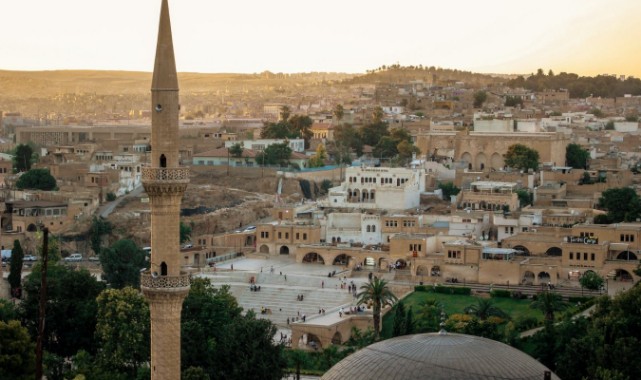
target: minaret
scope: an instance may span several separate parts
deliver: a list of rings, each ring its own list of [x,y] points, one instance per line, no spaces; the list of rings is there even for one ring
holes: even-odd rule
[[[179,167],[179,137],[178,128],[179,110],[178,85],[168,5],[167,0],[162,1],[156,55],[151,89],[152,115],[151,161],[148,167],[142,168],[142,181],[144,188],[150,199],[151,217],[151,268],[141,275],[141,289],[150,306],[151,322],[151,380],[179,380],[181,376],[181,316],[182,304],[189,291],[191,278],[181,270],[181,262],[179,242],[180,205],[182,197],[189,182],[189,169]]]

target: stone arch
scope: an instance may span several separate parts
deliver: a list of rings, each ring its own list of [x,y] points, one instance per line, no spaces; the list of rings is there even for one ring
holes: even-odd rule
[[[353,196],[351,201],[354,202],[360,202],[360,191],[359,189],[355,189],[353,192]]]
[[[561,256],[562,254],[562,249],[558,247],[551,247],[546,251],[546,255],[549,256]]]
[[[336,331],[331,340],[331,343],[335,345],[340,345],[342,342],[342,335],[340,332]]]
[[[162,262],[160,266],[161,271],[160,275],[163,276],[167,276],[168,270],[166,262]]]
[[[398,259],[394,262],[397,269],[407,269],[408,264],[405,260],[401,259]]]
[[[476,157],[475,164],[476,169],[478,169],[483,170],[487,165],[487,159],[486,155],[482,152],[479,152]]]
[[[266,245],[261,245],[259,249],[259,252],[262,253],[270,253],[269,247]]]
[[[542,271],[541,273],[540,271],[537,277],[539,281],[540,282],[542,283],[549,282],[551,278],[550,274],[548,272]]]
[[[290,251],[288,246],[284,245],[280,247],[279,254],[284,255],[289,255]]]
[[[159,164],[161,168],[166,168],[167,166],[167,159],[165,155],[161,153],[160,160]]]
[[[638,260],[637,255],[630,251],[623,251],[617,255],[617,260],[634,261]]]
[[[345,254],[340,254],[336,256],[333,261],[333,265],[348,265],[350,258],[351,257]]]
[[[420,265],[416,267],[416,275],[418,276],[429,275],[430,273],[428,266]]]
[[[534,283],[535,277],[534,273],[530,271],[526,271],[523,275],[522,283],[526,285],[533,285]]]
[[[37,230],[38,230],[36,225],[32,223],[27,226],[27,232],[37,232]]]
[[[502,155],[496,152],[491,156],[490,161],[491,168],[496,170],[500,169],[504,167],[504,160]]]
[[[629,282],[633,280],[632,276],[627,270],[618,268],[620,269],[615,269],[615,275],[614,280],[616,281],[620,281]]]
[[[526,247],[521,245],[518,245],[512,248],[514,249],[521,252],[517,252],[517,255],[528,256],[530,256],[530,252]]]
[[[324,258],[319,254],[315,252],[310,252],[305,255],[302,260],[303,263],[322,264],[324,264]]]
[[[471,154],[468,152],[464,152],[461,156],[461,161],[463,161],[467,163],[469,168],[472,168],[473,163],[473,159]]]
[[[315,346],[315,349],[322,349],[322,343],[320,339],[317,335],[311,333],[307,333],[307,344],[313,347]]]
[[[432,267],[430,273],[431,276],[435,276],[437,277],[441,275],[440,266],[435,265],[435,266]]]
[[[374,202],[375,200],[375,190],[371,190],[370,193],[370,202]]]

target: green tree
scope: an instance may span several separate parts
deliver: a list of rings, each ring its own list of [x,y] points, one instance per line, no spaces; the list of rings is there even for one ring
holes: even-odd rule
[[[111,223],[106,219],[100,216],[93,216],[91,225],[89,231],[89,235],[92,249],[96,255],[100,255],[102,243],[104,235],[109,235],[113,231],[113,227]]]
[[[421,152],[419,148],[414,145],[410,142],[403,140],[397,146],[398,157],[399,161],[403,164],[407,164],[413,159],[414,155],[418,156]]]
[[[192,227],[180,221],[179,229],[180,233],[180,244],[187,242],[191,239]]]
[[[607,122],[604,127],[605,130],[614,130],[615,128],[614,122],[610,120],[610,121]]]
[[[150,361],[150,317],[148,304],[139,291],[130,287],[121,289],[107,289],[97,297],[97,323],[95,331],[98,348],[98,363],[104,368],[108,368],[127,375],[131,378],[135,378],[139,368]]]
[[[420,306],[418,322],[420,331],[423,332],[431,332],[438,331],[440,326],[441,320],[441,315],[443,312],[443,305],[436,300],[432,299],[425,300]]]
[[[600,290],[603,286],[605,282],[603,278],[596,273],[592,271],[588,271],[583,274],[579,280],[581,287],[590,290]]]
[[[190,367],[183,371],[181,378],[183,380],[210,380],[210,376],[206,373],[204,369],[200,367]]]
[[[19,240],[15,239],[13,247],[10,262],[10,270],[8,280],[10,287],[12,296],[17,298],[21,298],[22,272],[24,254]]]
[[[516,191],[520,204],[521,207],[524,207],[528,205],[533,204],[532,200],[532,196],[530,192],[526,189],[520,189]]]
[[[589,152],[577,144],[571,143],[566,148],[566,161],[567,165],[572,167],[576,169],[587,169],[588,164],[588,160],[590,156]]]
[[[487,99],[487,93],[484,91],[477,91],[476,93],[475,91],[473,98],[474,98],[473,105],[474,108],[481,108]]]
[[[282,122],[275,123],[269,123],[265,124],[261,131],[261,138],[278,139],[285,139],[294,138],[297,136],[290,130],[290,125],[286,122]]]
[[[235,143],[237,144],[233,144],[229,149],[229,152],[232,157],[238,158],[242,157],[243,151],[243,146],[239,143]]]
[[[382,159],[390,159],[398,155],[397,147],[398,143],[390,136],[382,136],[374,148],[373,153],[374,157],[378,157]]]
[[[505,164],[510,167],[518,169],[526,170],[530,169],[537,170],[539,165],[539,155],[538,151],[531,149],[524,145],[520,144],[514,144],[509,147],[508,150],[504,156]]]
[[[494,301],[491,299],[479,298],[476,304],[469,305],[464,309],[464,313],[473,315],[483,321],[492,316],[507,319],[508,315],[504,311],[498,307],[494,305]]]
[[[49,169],[31,169],[21,175],[18,179],[15,186],[19,189],[34,189],[48,191],[54,190],[56,187],[56,182],[55,178],[51,175]]]
[[[35,345],[32,341],[26,328],[22,327],[19,321],[13,320],[8,322],[0,321],[0,379],[31,380],[35,374]]]
[[[0,298],[0,321],[7,322],[11,320],[17,320],[19,316],[15,305],[10,301],[6,299]]]
[[[334,149],[333,154],[336,158],[337,163],[345,163],[350,164],[352,161],[351,152],[354,151],[359,158],[363,153],[363,143],[357,130],[351,124],[343,124],[334,126]]]
[[[147,266],[145,252],[136,245],[132,240],[125,239],[115,242],[111,247],[103,249],[99,256],[102,266],[104,274],[103,275],[106,282],[113,288],[120,289],[129,286],[136,288],[140,288],[140,270]]]
[[[561,297],[559,294],[549,291],[544,291],[539,293],[538,292],[536,299],[531,302],[530,306],[531,308],[540,310],[544,314],[544,318],[546,321],[553,322],[554,320],[554,312],[561,311],[567,308],[567,304],[563,302]]]
[[[382,120],[383,115],[382,110],[379,106],[373,113],[373,121],[369,123],[363,125],[359,130],[359,136],[362,143],[368,145],[372,146],[376,146],[380,139],[385,136],[389,136],[388,124]]]
[[[54,373],[61,373],[64,360],[73,356],[80,348],[94,354],[95,350],[94,332],[96,325],[96,298],[105,287],[105,284],[99,281],[86,269],[74,269],[53,261],[48,264],[47,275],[47,294],[44,350],[60,358]],[[22,320],[33,336],[37,335],[37,324],[39,312],[39,297],[41,286],[41,264],[39,261],[33,268],[31,274],[26,277],[24,283],[25,296],[21,305]]]
[[[33,163],[35,161],[33,148],[30,145],[20,144],[15,147],[15,154],[13,158],[13,166],[15,172],[26,172],[30,170]]]
[[[406,327],[405,325],[406,321],[406,314],[404,306],[402,302],[396,303],[393,323],[392,336],[395,337],[405,335]]]
[[[211,378],[232,379],[281,379],[286,365],[281,345],[274,344],[272,339],[277,330],[268,319],[257,319],[251,310],[243,316],[236,300],[229,291],[229,287],[225,285],[218,289],[213,287],[208,279],[195,279],[183,305],[182,316],[182,364],[184,369],[191,367],[202,367]],[[237,360],[240,356],[245,360]]]
[[[384,116],[384,112],[382,108],[378,106],[373,109],[371,116],[373,125],[374,124],[381,124],[383,121]]]
[[[313,136],[313,131],[312,133],[311,127],[313,123],[312,119],[308,116],[294,115],[288,121],[290,125],[290,130],[294,133],[295,137],[304,139],[305,143],[305,147],[307,150],[310,146],[310,141]]]
[[[286,122],[288,121],[291,114],[291,109],[286,105],[282,105],[280,109],[280,115],[279,113],[280,119],[281,121]]]
[[[267,147],[264,151],[257,154],[254,160],[260,165],[278,165],[283,167],[287,166],[292,153],[292,149],[288,145],[287,143],[281,143],[277,144],[272,144]]]
[[[452,195],[456,195],[460,192],[459,188],[455,186],[453,182],[447,182],[443,183],[439,183],[438,188],[442,190],[444,199],[449,201]]]
[[[598,118],[602,118],[605,116],[602,110],[598,108],[594,108],[587,112],[593,115]]]
[[[634,189],[626,187],[624,188],[611,188],[604,191],[601,196],[598,203],[598,207],[608,211],[607,216],[610,223],[614,223],[635,221],[641,215],[641,201]]]
[[[415,329],[415,323],[413,319],[414,313],[412,309],[412,306],[410,306],[407,311],[406,313],[405,320],[405,335],[413,334]]]
[[[370,281],[360,286],[360,291],[357,295],[358,305],[366,304],[371,305],[373,313],[374,335],[375,340],[378,339],[380,331],[381,311],[383,307],[390,305],[397,301],[397,297],[392,292],[388,286],[386,281],[378,278],[379,277],[373,277]]]
[[[519,97],[515,96],[506,96],[505,101],[505,106],[508,107],[515,107],[518,105],[522,106],[523,104],[523,99]]]

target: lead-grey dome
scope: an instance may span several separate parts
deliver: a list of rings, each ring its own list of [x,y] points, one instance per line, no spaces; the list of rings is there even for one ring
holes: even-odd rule
[[[429,379],[465,380],[476,379],[524,379],[543,380],[545,372],[550,370],[530,356],[510,346],[493,340],[469,335],[446,333],[430,333],[398,337],[376,343],[364,348],[340,361],[323,376],[322,380],[348,380]],[[559,379],[553,372],[550,379]]]

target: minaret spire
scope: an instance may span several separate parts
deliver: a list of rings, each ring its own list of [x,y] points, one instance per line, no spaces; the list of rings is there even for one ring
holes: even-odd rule
[[[162,0],[157,43],[155,62],[152,83],[152,90],[178,90],[178,84],[173,43],[171,26],[168,3],[168,0]]]

